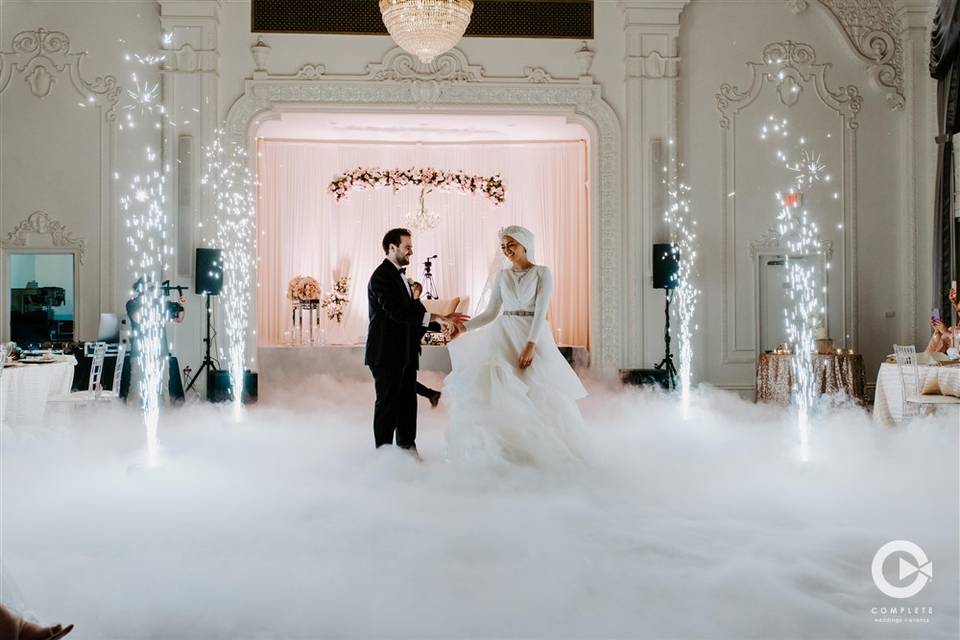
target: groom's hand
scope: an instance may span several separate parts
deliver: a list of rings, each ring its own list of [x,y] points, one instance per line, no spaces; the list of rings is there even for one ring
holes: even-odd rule
[[[454,327],[459,331],[463,331],[465,322],[470,319],[470,316],[460,313],[455,312],[444,316],[437,314],[431,314],[431,320],[438,322],[446,326],[450,326]]]
[[[470,316],[465,314],[455,312],[443,317],[449,323],[459,332],[465,331],[465,322],[470,319]]]

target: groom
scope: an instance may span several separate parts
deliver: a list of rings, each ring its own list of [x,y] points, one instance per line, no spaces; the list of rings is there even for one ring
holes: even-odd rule
[[[419,366],[419,344],[423,328],[440,331],[439,322],[461,330],[468,317],[458,313],[442,316],[429,313],[420,301],[413,296],[405,271],[413,252],[411,233],[408,229],[394,228],[385,234],[381,244],[386,256],[370,277],[368,287],[369,325],[366,347],[365,363],[371,370],[375,381],[376,399],[374,414],[374,433],[376,447],[393,443],[396,432],[396,444],[419,459],[415,444],[417,415],[416,377]]]

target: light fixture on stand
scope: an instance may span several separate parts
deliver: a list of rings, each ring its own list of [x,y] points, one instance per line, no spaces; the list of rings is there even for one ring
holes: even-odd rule
[[[379,5],[384,24],[392,38],[402,49],[415,56],[424,64],[428,64],[436,57],[454,47],[462,37],[470,21],[473,8],[473,0],[380,0]]]
[[[434,212],[426,210],[424,198],[426,193],[433,190],[421,189],[419,200],[419,209],[416,211],[408,212],[403,215],[403,222],[408,227],[419,230],[426,230],[434,228],[440,223],[440,216]]]

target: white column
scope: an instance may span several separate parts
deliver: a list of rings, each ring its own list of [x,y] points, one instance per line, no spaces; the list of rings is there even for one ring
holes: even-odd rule
[[[627,222],[626,235],[629,277],[624,282],[632,283],[624,293],[630,322],[627,338],[627,360],[630,367],[649,367],[663,356],[663,291],[652,289],[652,243],[668,241],[667,231],[662,222],[661,171],[654,164],[654,144],[663,144],[663,161],[668,158],[667,142],[677,138],[677,88],[680,65],[678,46],[681,13],[690,0],[621,0],[620,4],[624,17],[626,82],[626,121],[625,134],[627,201]]]
[[[168,276],[171,280],[189,287],[186,319],[182,325],[174,325],[175,353],[179,358],[181,368],[188,363],[195,371],[201,363],[206,319],[203,299],[193,292],[195,247],[201,246],[202,233],[196,224],[207,217],[213,203],[199,186],[203,172],[203,147],[212,141],[214,130],[218,127],[219,39],[221,0],[158,0],[167,58],[163,66],[163,99],[173,126],[165,127],[163,145],[164,160],[172,165],[167,194],[173,225],[171,231],[176,251]]]
[[[901,293],[897,310],[900,317],[899,338],[903,344],[925,344],[930,335],[928,319],[931,305],[932,275],[933,217],[936,162],[936,83],[929,75],[929,43],[934,3],[930,0],[906,0],[902,2],[904,9],[904,73],[906,101],[904,108],[905,124],[902,128],[902,152],[904,175],[902,211],[900,231]]]

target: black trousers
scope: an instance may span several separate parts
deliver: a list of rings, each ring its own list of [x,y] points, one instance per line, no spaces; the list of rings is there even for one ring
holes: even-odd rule
[[[416,394],[429,399],[435,395],[437,391],[428,387],[417,381],[416,384]]]
[[[416,368],[399,369],[384,367],[370,367],[375,383],[376,399],[374,411],[374,429],[375,443],[377,447],[394,443],[394,434],[396,434],[396,445],[402,448],[415,448],[417,420]]]

